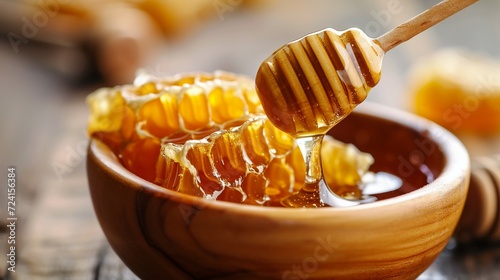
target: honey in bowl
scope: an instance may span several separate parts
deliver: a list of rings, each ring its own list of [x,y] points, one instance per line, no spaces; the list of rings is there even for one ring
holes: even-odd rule
[[[263,113],[251,80],[225,72],[217,72],[212,74],[205,73],[187,74],[161,79],[139,77],[134,85],[99,90],[88,97],[88,102],[92,111],[89,127],[92,136],[100,139],[110,147],[123,165],[129,170],[140,177],[169,189],[214,200],[221,200],[254,205],[281,206],[281,200],[298,191],[305,182],[304,161],[293,137],[275,127]],[[327,137],[323,146],[324,159],[328,162],[325,172],[327,182],[339,195],[351,197],[360,197],[362,193],[359,186],[373,161],[371,156],[358,150],[353,146]]]

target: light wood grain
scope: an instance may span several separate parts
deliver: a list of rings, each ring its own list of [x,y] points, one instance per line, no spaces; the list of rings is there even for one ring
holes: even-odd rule
[[[444,0],[422,13],[409,20],[377,38],[376,40],[383,50],[386,52],[417,35],[440,22],[449,17],[471,5],[479,1],[480,0]]]

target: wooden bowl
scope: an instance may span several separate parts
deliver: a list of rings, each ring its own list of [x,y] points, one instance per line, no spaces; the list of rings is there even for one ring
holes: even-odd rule
[[[88,178],[95,211],[109,243],[126,265],[142,279],[413,279],[425,270],[439,254],[451,236],[460,217],[466,196],[469,179],[469,157],[463,145],[451,134],[435,124],[404,112],[373,104],[364,104],[331,132],[337,139],[354,144],[363,151],[371,153],[375,157],[374,171],[385,171],[400,176],[405,182],[400,190],[380,197],[378,202],[347,208],[293,209],[251,206],[203,199],[167,190],[139,178],[122,167],[110,150],[98,140],[91,140],[87,161]]]

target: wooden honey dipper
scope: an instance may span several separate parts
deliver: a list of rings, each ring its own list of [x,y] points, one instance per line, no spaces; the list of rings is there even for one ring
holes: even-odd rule
[[[256,89],[265,112],[271,122],[280,129],[296,137],[306,163],[306,184],[298,195],[287,200],[282,204],[290,206],[318,207],[323,203],[339,207],[355,205],[364,202],[342,203],[346,201],[328,191],[323,179],[319,152],[322,139],[325,133],[353,111],[358,104],[365,100],[370,89],[376,85],[380,79],[383,55],[388,51],[448,17],[478,1],[479,0],[445,0],[374,40],[358,29],[350,29],[340,32],[330,29],[326,29],[289,43],[276,51],[260,65],[256,77]],[[318,192],[321,198],[318,203]],[[310,201],[304,204],[304,200]]]
[[[500,154],[492,156],[484,156],[473,158],[471,166],[471,179],[467,198],[459,224],[456,231],[456,239],[461,243],[484,242],[500,242]]]

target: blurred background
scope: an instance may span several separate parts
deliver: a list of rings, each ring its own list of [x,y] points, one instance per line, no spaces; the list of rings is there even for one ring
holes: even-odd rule
[[[0,275],[13,279],[134,279],[108,247],[94,216],[88,194],[85,172],[86,124],[89,112],[84,100],[87,95],[100,87],[131,83],[138,68],[156,76],[166,76],[183,72],[224,70],[254,77],[259,64],[276,49],[288,42],[315,31],[329,27],[339,30],[357,26],[373,39],[440,1],[384,0],[369,1],[323,0],[110,0],[0,0],[0,137],[1,173],[0,230],[1,236]],[[445,48],[458,48],[485,56],[490,61],[500,60],[500,36],[499,1],[483,0],[392,50],[384,58],[382,80],[371,92],[368,100],[409,111],[413,110],[410,73],[416,63]],[[487,246],[459,253],[449,248],[420,279],[500,279],[500,253],[498,247]],[[16,273],[6,273],[6,240],[7,236],[6,169],[12,166],[17,170],[16,214],[18,218]],[[499,151],[497,134],[463,136],[464,142],[471,138],[480,138],[486,144],[474,149],[483,154]],[[493,81],[499,81],[500,77],[492,76]]]

